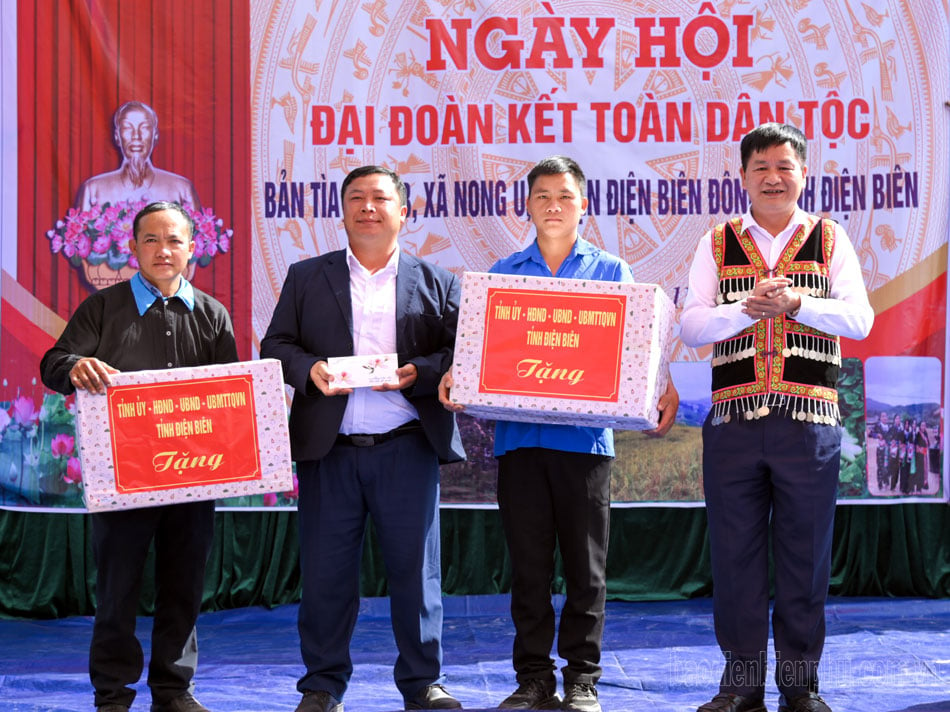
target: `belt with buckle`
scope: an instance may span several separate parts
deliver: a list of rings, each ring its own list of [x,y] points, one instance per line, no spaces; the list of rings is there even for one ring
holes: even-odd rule
[[[402,435],[421,430],[421,424],[419,420],[412,420],[389,431],[383,433],[371,434],[338,434],[335,442],[338,445],[348,445],[358,447],[371,447],[388,441]]]

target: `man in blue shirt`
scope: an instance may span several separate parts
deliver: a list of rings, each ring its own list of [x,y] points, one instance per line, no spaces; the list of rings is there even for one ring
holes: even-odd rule
[[[565,425],[500,421],[496,423],[494,453],[498,461],[498,502],[512,564],[511,612],[516,631],[512,658],[519,688],[501,703],[500,709],[555,709],[600,712],[596,684],[602,674],[600,663],[606,594],[606,557],[609,531],[610,463],[615,453],[611,429]],[[621,282],[634,281],[628,264],[579,237],[578,225],[587,208],[586,180],[580,166],[569,157],[555,156],[541,161],[529,172],[527,205],[538,236],[527,248],[497,262],[490,271],[494,273]],[[554,574],[554,546],[560,547],[567,593],[558,631],[558,655],[565,660],[563,702],[556,693],[555,665],[551,653],[555,632],[555,615],[550,593]],[[678,395],[672,383],[660,401],[661,420],[653,435],[662,436],[672,427],[678,406]],[[451,369],[440,384],[440,399],[449,410],[460,411],[463,407],[450,401]]]

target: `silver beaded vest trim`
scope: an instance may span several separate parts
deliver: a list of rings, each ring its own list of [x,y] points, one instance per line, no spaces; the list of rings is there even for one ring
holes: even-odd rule
[[[786,314],[776,318],[760,320],[734,336],[714,344],[712,359],[712,425],[718,425],[735,419],[757,419],[774,413],[806,422],[830,425],[840,424],[836,384],[841,363],[840,344],[837,337],[801,324]],[[747,233],[741,233],[741,217],[713,228],[712,245],[719,279],[718,304],[739,302],[750,296],[758,279],[778,275],[789,277],[793,291],[818,298],[828,298],[830,293],[829,266],[834,247],[835,227],[832,221],[811,216],[796,232],[773,269],[769,269],[753,240]]]

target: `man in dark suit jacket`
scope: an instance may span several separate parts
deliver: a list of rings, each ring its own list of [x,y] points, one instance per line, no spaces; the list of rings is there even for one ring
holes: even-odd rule
[[[341,190],[348,248],[291,265],[267,332],[261,344],[261,356],[281,359],[286,381],[295,389],[290,418],[291,447],[299,479],[299,528],[303,590],[299,616],[302,655],[307,671],[297,684],[304,696],[296,712],[338,712],[353,668],[348,648],[359,608],[359,567],[367,515],[372,516],[379,538],[390,588],[392,625],[399,653],[393,675],[408,709],[445,709],[462,707],[441,685],[442,621],[439,510],[439,464],[465,457],[454,416],[443,409],[436,396],[440,378],[452,362],[459,303],[459,284],[454,274],[399,251],[397,238],[407,214],[407,190],[396,173],[378,166],[363,166],[347,175]],[[383,355],[391,353],[398,354],[397,384],[347,389],[335,384],[327,362],[330,357]]]

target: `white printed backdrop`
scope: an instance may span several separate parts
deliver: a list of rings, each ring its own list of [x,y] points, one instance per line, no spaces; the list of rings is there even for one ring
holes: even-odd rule
[[[876,488],[873,427],[881,411],[901,412],[929,424],[933,449],[942,453],[948,205],[946,150],[946,98],[948,37],[946,7],[937,3],[799,2],[788,3],[606,2],[386,3],[350,2],[258,4],[252,12],[252,185],[254,216],[254,333],[264,332],[288,263],[344,246],[337,193],[345,172],[364,163],[382,163],[398,170],[411,186],[411,210],[402,248],[456,271],[481,270],[534,238],[524,210],[525,177],[535,161],[558,152],[578,159],[589,179],[590,212],[581,235],[629,261],[639,281],[659,283],[681,305],[696,241],[705,230],[747,205],[738,180],[738,138],[766,119],[794,123],[808,136],[810,172],[803,207],[833,217],[846,227],[858,251],[880,320],[869,341],[846,344],[850,412],[841,497],[893,502],[893,495],[946,496],[938,466],[918,493],[883,491]],[[708,403],[708,352],[676,344],[674,377],[683,394],[682,423],[665,442],[648,442],[636,433],[619,433],[613,497],[624,502],[701,500],[698,425]],[[472,502],[491,497],[492,468],[485,427],[464,422],[471,463],[447,475],[444,498]],[[921,359],[895,362],[928,374],[910,400],[874,396],[890,381],[868,382],[863,365],[871,356]],[[931,324],[906,334],[907,321]]]
[[[842,222],[858,252],[878,319],[868,340],[844,343],[846,365],[842,386],[847,426],[840,493],[844,501],[868,503],[946,499],[945,422],[948,186],[946,99],[950,89],[950,34],[947,7],[936,0],[910,3],[854,0],[734,1],[481,2],[350,0],[328,2],[251,0],[248,6],[249,165],[234,168],[249,179],[249,205],[235,205],[231,223],[250,217],[250,234],[234,236],[233,253],[244,252],[250,296],[249,313],[234,316],[250,333],[250,354],[256,355],[289,263],[345,246],[338,195],[346,171],[374,162],[396,169],[411,187],[410,218],[401,240],[402,248],[454,271],[481,270],[534,239],[524,208],[527,172],[537,160],[559,152],[576,158],[587,173],[590,210],[581,227],[583,237],[627,259],[639,281],[657,283],[681,306],[694,248],[702,232],[747,206],[739,182],[738,138],[763,120],[785,121],[801,128],[809,139],[809,175],[802,207]],[[673,375],[683,399],[679,423],[664,441],[647,440],[638,433],[619,433],[612,497],[620,503],[694,504],[701,501],[699,424],[709,403],[708,349],[689,349],[676,340]],[[917,485],[907,491],[878,484],[876,423],[883,412],[928,428],[924,468],[908,452]],[[445,469],[443,502],[466,506],[494,501],[489,424],[462,419],[470,462]],[[294,504],[293,493],[284,493],[265,504]],[[20,253],[38,238],[19,232]],[[216,9],[226,0],[204,0],[195,5]]]

